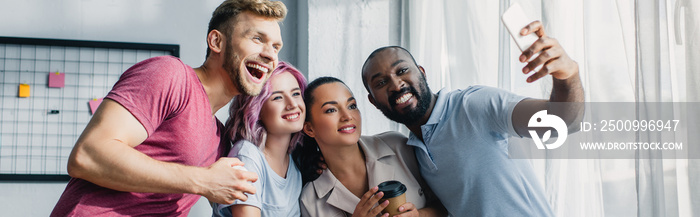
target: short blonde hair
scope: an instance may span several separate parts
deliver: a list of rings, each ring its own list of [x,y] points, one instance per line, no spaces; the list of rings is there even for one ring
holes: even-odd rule
[[[226,0],[217,7],[213,13],[209,23],[207,34],[215,29],[220,31],[227,37],[235,24],[235,19],[241,12],[248,11],[261,16],[278,20],[279,22],[283,21],[287,13],[287,7],[280,1],[258,0]],[[206,56],[208,57],[210,50],[208,47]]]

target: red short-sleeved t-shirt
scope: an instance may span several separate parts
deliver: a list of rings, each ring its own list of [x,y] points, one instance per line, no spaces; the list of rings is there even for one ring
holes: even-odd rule
[[[119,103],[131,113],[146,129],[149,137],[142,143],[134,148],[157,160],[177,163],[185,165],[205,167],[210,165],[224,153],[224,146],[220,139],[223,126],[213,115],[206,93],[193,68],[186,65],[177,58],[170,56],[162,56],[148,59],[134,65],[125,72],[106,97]],[[201,196],[190,194],[138,193],[117,191],[99,186],[85,180],[72,178],[50,216],[152,216],[156,215],[177,216],[186,216],[192,207]]]

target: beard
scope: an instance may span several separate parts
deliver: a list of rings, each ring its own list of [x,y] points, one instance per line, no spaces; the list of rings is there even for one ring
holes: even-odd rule
[[[232,47],[230,43],[226,43],[225,48],[224,61],[222,67],[228,72],[230,79],[234,84],[236,88],[241,94],[251,96],[255,96],[259,95],[262,89],[262,85],[257,85],[253,83],[247,81],[247,76],[241,73],[247,73],[249,72],[244,72],[240,69],[240,65],[243,63],[243,59],[239,55],[235,54]]]
[[[419,86],[421,92],[419,93],[414,87],[410,86],[402,88],[399,92],[395,92],[389,96],[388,107],[381,104],[377,104],[381,112],[389,119],[402,124],[407,125],[413,125],[419,122],[425,115],[430,105],[432,92],[428,89],[426,79],[422,76]],[[415,108],[408,107],[404,109],[404,113],[402,114],[392,109],[396,106],[396,99],[407,93],[411,93],[415,97],[418,102]]]

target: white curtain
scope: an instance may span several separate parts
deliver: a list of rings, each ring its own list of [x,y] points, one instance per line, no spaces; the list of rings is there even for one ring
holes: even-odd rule
[[[571,57],[578,62],[587,102],[671,102],[700,101],[700,29],[700,2],[696,0],[503,0],[496,1],[456,0],[435,1],[429,0],[404,1],[402,32],[402,44],[410,50],[418,62],[425,67],[429,85],[435,92],[441,88],[457,89],[476,84],[495,86],[529,97],[548,98],[551,91],[551,78],[547,77],[533,84],[527,84],[520,70],[525,65],[516,61],[520,53],[500,21],[500,16],[511,3],[519,3],[530,19],[543,21],[547,35],[557,39]],[[700,161],[684,159],[663,159],[657,160],[640,158],[636,159],[555,159],[531,160],[557,216],[700,216]]]
[[[389,120],[369,102],[366,91],[361,78],[361,68],[365,60],[373,50],[383,46],[399,44],[400,14],[401,4],[396,1],[374,0],[309,0],[299,2],[308,6],[302,10],[306,10],[307,16],[299,16],[308,19],[308,37],[299,37],[302,41],[300,46],[308,52],[308,63],[303,63],[299,65],[308,65],[308,80],[310,81],[322,76],[332,76],[343,80],[353,93],[362,116],[362,135],[371,135],[387,131],[395,131],[399,129],[399,125]],[[308,48],[301,45],[307,44]]]
[[[674,26],[677,45],[683,46],[683,48],[676,51],[685,55],[685,73],[681,73],[679,77],[685,74],[686,86],[686,94],[684,98],[688,101],[693,102],[700,102],[700,68],[700,1],[694,0],[679,0],[675,3],[674,14]],[[700,216],[700,186],[696,184],[700,182],[700,159],[690,159],[687,164],[688,168],[687,173],[689,177],[688,181],[690,188],[688,192],[691,202],[688,204],[683,204],[691,207],[692,213],[696,216]],[[682,65],[675,69],[683,69]],[[679,173],[687,172],[679,169]]]

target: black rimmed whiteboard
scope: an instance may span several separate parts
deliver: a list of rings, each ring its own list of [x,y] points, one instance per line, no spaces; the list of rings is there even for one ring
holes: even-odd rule
[[[0,181],[65,181],[69,179],[66,169],[68,156],[75,143],[92,116],[88,102],[106,95],[124,71],[136,63],[151,57],[166,55],[179,56],[179,45],[71,40],[6,37],[0,37],[0,128]],[[49,73],[64,73],[64,86],[59,88],[48,87]],[[20,84],[29,85],[29,97],[20,97]]]

